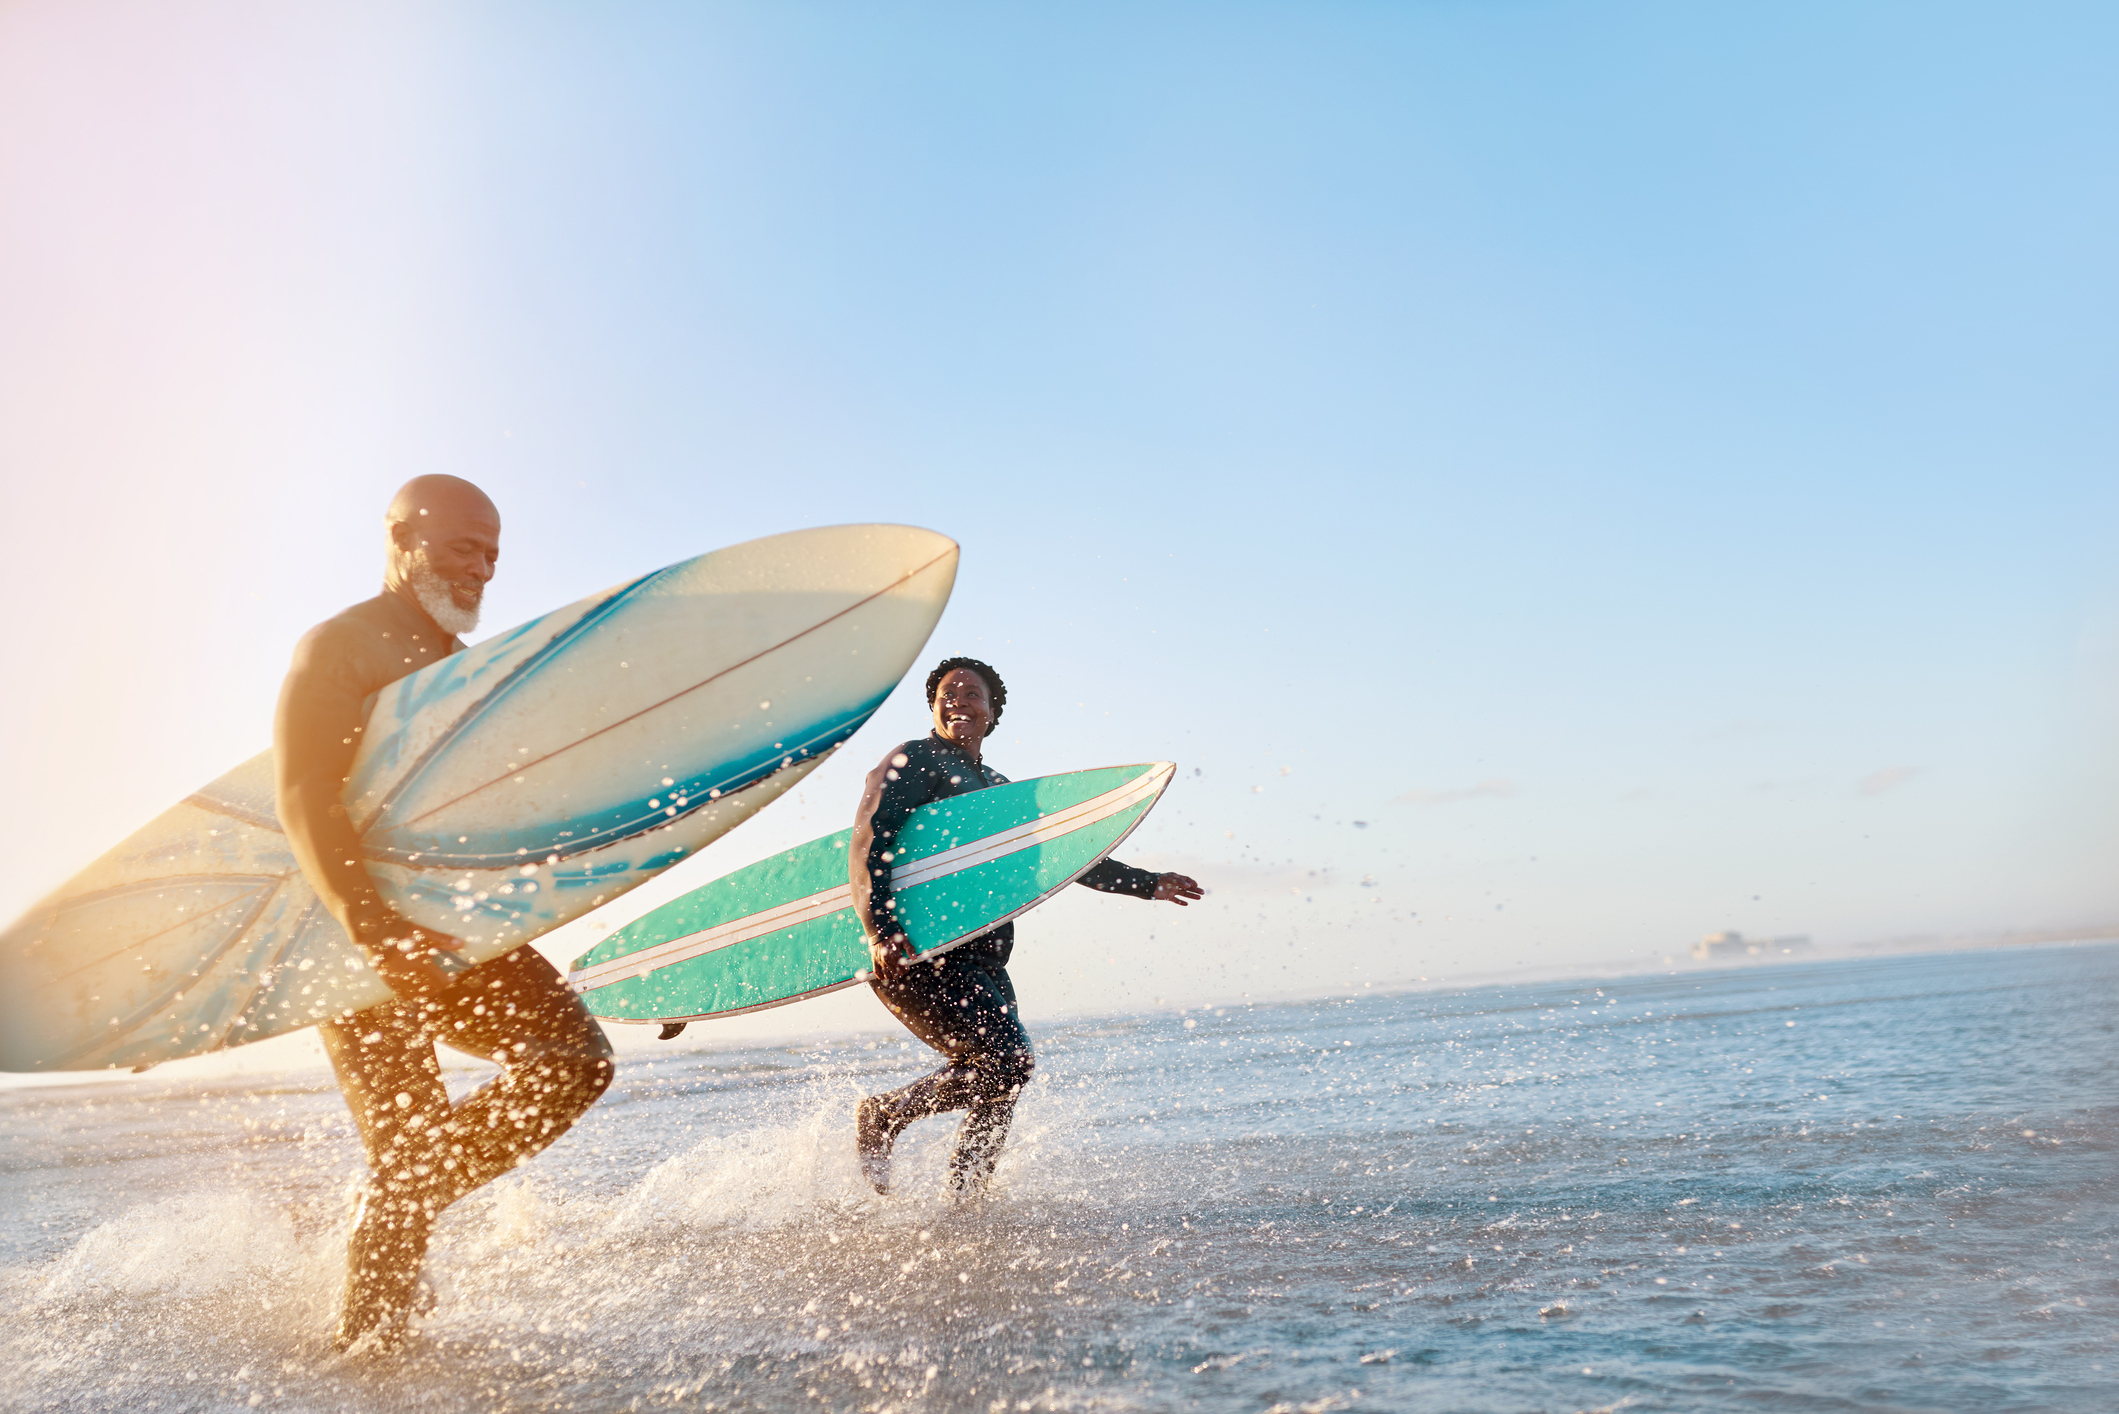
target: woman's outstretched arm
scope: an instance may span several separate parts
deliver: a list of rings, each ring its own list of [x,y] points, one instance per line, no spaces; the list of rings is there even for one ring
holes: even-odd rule
[[[1101,891],[1126,894],[1144,899],[1175,902],[1184,907],[1203,897],[1203,891],[1195,880],[1182,874],[1145,871],[1107,858],[1084,873],[1076,882]]]

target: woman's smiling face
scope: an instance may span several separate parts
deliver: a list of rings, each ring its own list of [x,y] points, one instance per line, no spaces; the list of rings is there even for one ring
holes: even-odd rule
[[[950,671],[937,685],[933,707],[935,730],[942,737],[976,755],[984,736],[991,730],[994,720],[990,694],[984,678],[975,671],[960,668]]]

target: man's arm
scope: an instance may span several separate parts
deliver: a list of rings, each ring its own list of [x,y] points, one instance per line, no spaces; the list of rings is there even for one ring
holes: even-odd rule
[[[277,706],[274,735],[277,813],[302,873],[393,992],[405,995],[447,984],[447,975],[431,961],[431,948],[460,948],[456,940],[419,929],[389,909],[361,860],[361,844],[343,803],[343,793],[365,722],[364,703],[343,656],[333,652],[330,625],[311,631],[298,646]]]

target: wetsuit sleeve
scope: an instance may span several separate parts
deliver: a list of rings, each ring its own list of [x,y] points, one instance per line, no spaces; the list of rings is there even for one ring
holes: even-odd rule
[[[335,625],[325,624],[307,634],[297,648],[277,705],[274,730],[277,814],[302,872],[327,908],[356,939],[355,919],[385,911],[379,892],[361,861],[360,841],[342,800],[365,720],[364,699],[348,653],[336,641]]]
[[[869,774],[855,819],[849,862],[856,914],[871,942],[885,940],[903,931],[896,925],[890,875],[898,834],[914,810],[937,796],[936,783],[944,768],[919,743],[907,743],[895,749]]]
[[[1125,894],[1152,900],[1161,875],[1129,866],[1107,857],[1080,876],[1077,882],[1100,891]]]

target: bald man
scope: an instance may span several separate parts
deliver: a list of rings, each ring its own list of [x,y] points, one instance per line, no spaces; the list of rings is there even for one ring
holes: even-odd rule
[[[373,693],[465,647],[459,636],[473,631],[499,552],[500,513],[477,487],[456,477],[426,475],[403,486],[388,509],[384,592],[318,625],[300,640],[274,720],[278,815],[305,877],[393,994],[391,1002],[318,1026],[373,1170],[359,1201],[349,1242],[347,1282],[335,1340],[340,1349],[391,1349],[403,1339],[432,1225],[447,1205],[549,1145],[604,1091],[612,1076],[610,1044],[556,970],[528,945],[452,976],[434,960],[461,942],[418,927],[389,908],[362,862],[361,843],[342,801]],[[437,1063],[436,1040],[500,1065],[499,1076],[452,1107]]]

